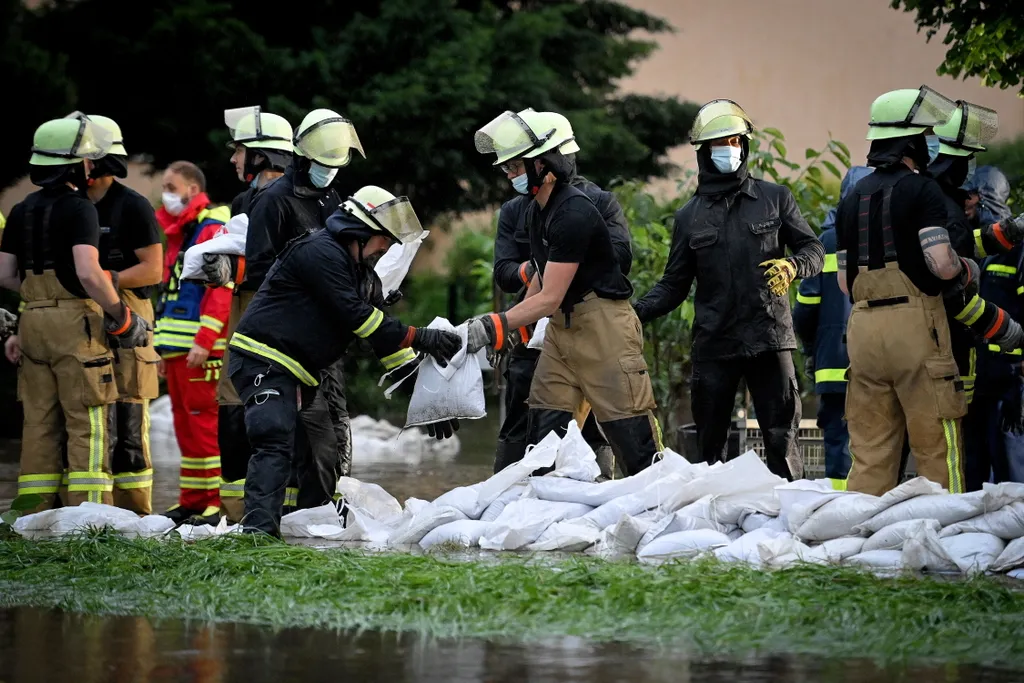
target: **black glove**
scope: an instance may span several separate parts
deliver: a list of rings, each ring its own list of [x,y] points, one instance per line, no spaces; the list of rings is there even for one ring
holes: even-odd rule
[[[232,257],[225,254],[215,254],[207,253],[203,255],[203,261],[201,269],[207,279],[206,284],[212,287],[222,287],[231,282],[233,276]]]
[[[442,367],[447,366],[447,362],[462,348],[462,342],[459,336],[451,332],[436,329],[420,328],[415,328],[414,335],[411,346],[416,351],[426,353],[435,358]]]
[[[957,277],[950,281],[946,289],[943,294],[945,298],[951,298],[962,296],[965,303],[969,301],[973,296],[979,292],[980,274],[980,269],[977,263],[972,259],[961,257],[961,272]]]
[[[497,351],[502,350],[509,332],[506,315],[502,313],[491,313],[471,319],[468,325],[467,344],[469,353],[475,353],[480,349],[486,346],[494,347]]]
[[[394,290],[385,297],[383,301],[383,306],[388,307],[392,306],[399,302],[403,297],[403,293],[399,290]]]
[[[428,435],[439,440],[450,438],[459,430],[460,426],[458,419],[452,419],[426,425]]]
[[[1000,414],[1000,428],[1005,433],[1011,433],[1019,435],[1024,433],[1024,400],[1022,400],[1022,383],[1024,383],[1024,379],[1018,378],[1013,391],[1009,399],[1003,399]]]
[[[804,364],[804,371],[807,378],[811,383],[815,383],[815,357],[811,354],[805,355]]]
[[[122,312],[119,320],[107,314],[104,315],[104,325],[112,348],[132,348],[145,346],[149,344],[149,333],[152,329],[147,321],[141,318],[122,303],[121,306]]]
[[[16,333],[18,322],[18,315],[0,307],[0,342],[4,341],[11,336]]]
[[[1024,241],[1024,213],[1015,217],[1000,221],[998,225],[1007,239],[1014,244]]]

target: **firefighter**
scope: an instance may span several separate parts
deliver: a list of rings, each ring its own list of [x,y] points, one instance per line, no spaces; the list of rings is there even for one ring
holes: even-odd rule
[[[115,179],[127,177],[128,159],[119,125],[107,116],[89,115],[92,122],[110,131],[113,141],[107,154],[94,162],[87,183],[87,196],[96,208],[100,223],[100,263],[105,270],[116,272],[122,301],[151,325],[155,322],[151,296],[161,281],[163,253],[160,230],[151,205],[146,198]],[[158,364],[160,359],[152,345],[152,338],[148,345],[134,349],[114,349],[116,378],[119,397],[116,406],[116,436],[112,459],[114,504],[140,514],[151,514],[153,473],[149,441],[149,401],[159,396]]]
[[[354,152],[366,157],[352,122],[332,110],[318,109],[308,113],[294,133],[295,154],[284,175],[266,187],[258,196],[251,207],[246,246],[246,275],[240,286],[243,292],[255,293],[261,286],[271,265],[289,242],[309,232],[322,229],[326,221],[341,205],[341,198],[333,186],[338,171],[349,164]],[[318,390],[301,413],[297,449],[306,454],[296,461],[295,479],[287,489],[286,507],[306,508],[320,506],[334,498],[338,478],[349,473],[351,465],[351,433],[345,397],[343,368],[340,361],[324,370],[318,381]]]
[[[846,326],[851,308],[849,299],[839,288],[835,274],[837,270],[836,259],[835,207],[828,212],[819,237],[825,250],[824,265],[820,274],[801,280],[793,313],[795,331],[802,342],[805,359],[805,374],[814,384],[819,399],[817,425],[822,430],[825,453],[825,475],[836,490],[845,490],[850,463],[849,436],[845,420],[846,370],[849,364],[845,340]],[[841,184],[840,198],[847,196],[857,182],[874,169],[856,165],[848,171]]]
[[[116,273],[103,271],[99,261],[100,227],[95,208],[84,195],[92,164],[111,148],[111,133],[83,116],[48,121],[35,130],[30,167],[30,181],[41,188],[13,208],[0,243],[0,286],[19,292],[25,304],[17,336],[6,340],[7,355],[19,358],[19,396],[25,412],[17,494],[38,494],[43,498],[36,510],[88,502],[111,504],[113,487],[110,428],[118,395],[111,342],[121,348],[133,348],[149,343],[150,326],[118,298]],[[66,491],[58,495],[66,473]]]
[[[638,321],[628,301],[633,287],[622,272],[607,224],[587,194],[568,183],[574,166],[559,149],[570,140],[547,125],[507,110],[478,131],[474,140],[479,153],[496,154],[495,166],[502,166],[510,180],[524,174],[530,199],[525,218],[534,272],[523,301],[505,312],[495,312],[469,321],[468,351],[486,347],[500,352],[509,342],[509,332],[533,324],[543,317],[552,316],[530,390],[527,443],[536,443],[551,430],[563,432],[584,400],[588,401],[600,425],[631,476],[649,466],[661,447],[660,431],[652,411],[656,406],[643,352],[643,339]]]
[[[167,237],[162,293],[157,308],[155,346],[160,354],[171,402],[176,436],[181,453],[179,502],[163,513],[177,523],[210,524],[219,521],[220,460],[217,433],[218,426],[217,385],[221,371],[231,294],[227,288],[207,288],[197,283],[181,280],[185,252],[191,247],[211,239],[220,233],[229,217],[229,208],[213,206],[205,192],[205,176],[199,168],[187,161],[176,161],[164,172],[162,205],[155,215]]]
[[[920,474],[956,493],[963,492],[961,419],[966,412],[966,397],[953,354],[944,301],[962,301],[989,340],[1003,348],[1016,348],[1022,336],[1021,328],[1001,310],[977,298],[978,268],[974,262],[957,255],[950,242],[944,196],[937,182],[921,172],[930,162],[928,131],[948,122],[957,105],[926,86],[884,93],[871,106],[869,165],[876,171],[859,182],[839,206],[836,217],[838,282],[841,290],[852,295],[853,308],[847,330],[849,363],[846,411],[853,462],[847,484],[849,490],[879,495],[894,487],[905,429]],[[847,252],[855,253],[855,262],[847,266]]]
[[[534,271],[530,253],[530,240],[526,227],[526,216],[532,199],[527,195],[526,177],[524,173],[509,179],[518,196],[503,204],[499,212],[493,269],[495,284],[506,293],[517,295],[517,303],[522,300]],[[577,173],[575,155],[580,149],[567,118],[559,113],[524,110],[518,114],[536,129],[556,129],[556,135],[567,140],[559,149],[571,165],[568,184],[583,191],[600,211],[609,231],[619,268],[628,277],[632,264],[631,240],[623,211],[614,194],[604,190]],[[500,428],[494,466],[495,472],[522,458],[527,447],[528,397],[540,350],[527,348],[526,343],[519,343],[507,353],[505,409],[505,418]],[[595,452],[603,477],[612,478],[615,459],[591,412],[582,427],[584,436]]]
[[[789,478],[800,478],[803,463],[796,440],[802,409],[792,357],[796,342],[789,306],[788,287],[795,278],[812,277],[821,270],[825,250],[801,215],[791,192],[785,187],[750,177],[748,169],[749,141],[754,126],[742,108],[730,100],[714,100],[699,110],[689,137],[696,148],[699,169],[697,195],[676,213],[671,248],[663,277],[635,306],[642,324],[674,311],[686,298],[696,279],[692,398],[700,452],[708,463],[719,459],[725,447],[740,379],[745,379],[765,441],[766,464],[773,473]]]
[[[444,331],[408,327],[366,301],[380,285],[373,266],[394,242],[413,242],[424,232],[407,198],[397,197],[378,187],[369,186],[357,191],[327,222],[326,227],[291,242],[282,252],[241,319],[231,341],[230,377],[244,404],[247,433],[253,448],[245,483],[245,529],[279,536],[285,489],[297,454],[295,425],[300,413],[309,409],[324,370],[337,362],[355,337],[368,341],[388,371],[415,360],[417,350],[445,362],[461,349],[459,336]]]

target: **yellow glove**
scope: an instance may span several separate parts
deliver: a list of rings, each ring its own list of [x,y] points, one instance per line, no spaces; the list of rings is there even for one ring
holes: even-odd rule
[[[794,264],[788,259],[775,259],[759,263],[759,265],[767,268],[764,274],[768,282],[768,286],[774,295],[779,296],[784,296],[788,291],[788,289],[796,275],[796,269]]]

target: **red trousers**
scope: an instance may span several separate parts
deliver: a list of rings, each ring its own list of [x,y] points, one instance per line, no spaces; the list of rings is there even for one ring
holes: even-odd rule
[[[171,401],[176,437],[181,453],[179,505],[186,509],[202,511],[211,506],[219,507],[219,490],[221,473],[218,440],[218,406],[216,395],[221,365],[220,359],[211,359],[201,367],[192,369],[186,367],[186,356],[165,359],[166,382]]]

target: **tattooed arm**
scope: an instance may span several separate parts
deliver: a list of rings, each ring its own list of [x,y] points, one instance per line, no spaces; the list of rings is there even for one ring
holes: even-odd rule
[[[841,250],[836,253],[837,265],[837,279],[838,285],[843,294],[849,296],[847,273],[847,250]]]
[[[919,230],[919,241],[923,250],[926,264],[930,272],[942,280],[951,280],[959,275],[962,269],[961,261],[951,245],[949,235],[946,229],[941,227],[930,227]]]

